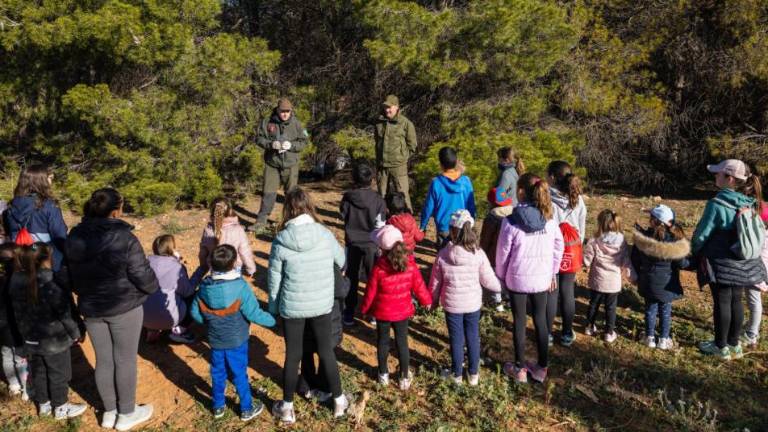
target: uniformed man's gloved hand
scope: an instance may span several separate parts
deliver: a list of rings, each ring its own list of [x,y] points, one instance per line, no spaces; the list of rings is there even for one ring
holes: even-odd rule
[[[277,150],[281,150],[282,148],[282,144],[281,142],[277,140],[272,142],[272,149]]]
[[[283,141],[282,144],[282,150],[286,150],[284,151],[290,150],[290,149],[292,145],[289,141]]]

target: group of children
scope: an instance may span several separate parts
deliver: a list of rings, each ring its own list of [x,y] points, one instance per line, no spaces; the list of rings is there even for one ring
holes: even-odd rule
[[[143,305],[147,341],[156,341],[164,330],[174,342],[191,343],[196,339],[188,329],[193,320],[206,326],[211,353],[212,408],[215,418],[224,415],[224,392],[228,375],[240,396],[240,419],[249,421],[264,409],[261,403],[253,400],[247,375],[249,322],[272,328],[280,314],[286,329],[285,396],[272,410],[285,422],[295,422],[292,405],[293,391],[323,401],[334,398],[336,416],[343,415],[348,403],[341,390],[333,348],[341,342],[341,325],[354,326],[357,313],[376,325],[378,383],[388,385],[390,328],[394,333],[399,362],[399,388],[407,391],[414,377],[409,368],[408,326],[417,302],[424,308],[443,307],[450,343],[452,381],[463,383],[466,353],[468,384],[477,385],[480,378],[480,320],[484,291],[492,294],[497,310],[503,311],[502,298],[507,296],[513,316],[514,360],[504,365],[504,372],[517,382],[545,381],[548,369],[548,350],[553,341],[553,322],[559,306],[563,320],[559,343],[568,347],[574,342],[575,276],[586,266],[590,296],[585,335],[598,335],[597,314],[602,304],[605,312],[604,341],[616,341],[616,303],[626,278],[636,284],[645,301],[646,345],[663,349],[674,347],[670,331],[672,302],[683,296],[679,270],[690,267],[691,246],[670,207],[660,204],[649,211],[648,227],[635,226],[631,248],[624,237],[620,215],[609,209],[599,212],[595,234],[586,236],[586,208],[578,179],[565,161],[551,162],[545,179],[524,171],[522,162],[509,147],[499,150],[499,180],[487,197],[492,208],[479,238],[475,229],[475,203],[472,182],[464,175],[455,150],[447,146],[438,153],[443,172],[432,181],[418,225],[402,193],[391,193],[382,199],[371,187],[374,171],[363,162],[353,166],[354,188],[344,194],[339,208],[344,222],[346,253],[338,252],[338,243],[321,228],[300,231],[299,227],[318,223],[310,200],[302,190],[289,192],[280,233],[272,248],[269,273],[270,308],[263,312],[243,274],[252,276],[256,270],[250,242],[228,200],[215,199],[200,242],[199,267],[190,277],[171,235],[163,235],[154,240],[148,263],[159,282],[159,289],[149,295]],[[4,241],[0,247],[2,302],[0,309],[3,367],[11,393],[33,397],[41,414],[67,419],[84,413],[86,406],[67,402],[67,388],[71,376],[70,347],[84,339],[85,330],[74,302],[63,254],[67,230],[49,187],[52,180],[46,167],[30,167],[23,173],[11,204],[3,213]],[[438,252],[427,284],[413,255],[431,218],[437,227]],[[318,266],[334,262],[333,295],[323,292],[310,299],[300,290],[325,271]],[[751,321],[745,337],[752,344],[758,338],[762,284],[750,298]],[[526,322],[529,309],[533,317],[538,358],[533,362],[525,362]],[[330,258],[300,254],[326,241]],[[366,286],[362,299],[358,303],[360,274],[365,274]],[[118,422],[111,425],[125,431],[134,425]],[[320,355],[320,365],[315,369],[314,352]],[[294,375],[300,361],[301,376]],[[760,216],[768,220],[765,206]]]

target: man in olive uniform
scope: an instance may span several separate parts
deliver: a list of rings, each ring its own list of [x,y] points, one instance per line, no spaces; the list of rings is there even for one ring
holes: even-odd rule
[[[264,149],[264,174],[261,206],[257,218],[256,223],[248,227],[248,231],[257,231],[266,224],[267,220],[275,205],[278,189],[281,183],[285,192],[296,186],[298,181],[300,154],[307,144],[307,133],[298,119],[294,116],[292,103],[284,98],[279,100],[277,105],[270,116],[262,120],[258,131],[257,144]]]
[[[378,192],[384,197],[391,182],[395,192],[404,192],[408,208],[413,209],[409,194],[408,161],[410,157],[417,149],[416,133],[413,123],[399,112],[399,101],[396,95],[388,95],[383,103],[383,114],[377,119],[374,136],[376,149],[377,177]]]

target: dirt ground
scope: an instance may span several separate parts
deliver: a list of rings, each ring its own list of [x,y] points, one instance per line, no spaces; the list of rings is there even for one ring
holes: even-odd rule
[[[146,426],[153,429],[174,429],[211,428],[209,424],[201,425],[201,420],[210,404],[210,384],[207,359],[208,351],[203,328],[193,327],[199,341],[189,345],[170,344],[166,339],[154,344],[141,343],[139,350],[137,403],[153,403],[155,411],[153,418]],[[208,220],[208,212],[205,208],[170,212],[159,217],[140,219],[126,216],[127,221],[135,225],[135,232],[149,254],[153,238],[169,231],[175,234],[177,245],[185,259],[190,273],[196,268],[199,238]],[[279,397],[284,347],[283,339],[278,332],[253,325],[251,329],[249,374],[255,386],[272,398]],[[373,378],[376,359],[375,337],[371,326],[360,321],[352,330],[346,332],[339,357],[345,368],[361,370]],[[625,230],[629,231],[635,221],[645,223],[647,218],[642,209],[652,207],[659,200],[652,197],[627,197],[610,194],[593,194],[585,201],[590,210],[589,223],[591,228],[598,211],[604,208],[613,208],[623,216]],[[72,399],[97,408],[101,406],[93,378],[94,355],[90,340],[73,350]],[[343,188],[337,184],[323,182],[304,185],[315,199],[321,218],[343,244],[343,226],[337,211]],[[435,339],[446,340],[445,336],[419,337],[433,333],[430,329],[416,326],[410,344],[415,364],[422,363],[445,355],[446,347],[434,344]],[[266,270],[270,247],[270,237],[261,235],[253,238],[251,244],[255,254],[258,269],[252,281],[256,295],[262,301],[266,300]],[[665,201],[678,211],[678,218],[690,233],[703,207],[703,201]],[[417,260],[424,270],[425,279],[429,277],[429,267],[434,258],[433,245],[434,229],[431,225],[428,237],[416,250]],[[24,419],[34,415],[32,404],[8,404],[13,408],[13,413],[0,414],[0,420],[17,425]],[[249,223],[258,209],[258,198],[251,197],[238,203],[238,212],[244,223]],[[97,411],[91,407],[76,426],[81,430],[98,430]],[[684,272],[683,279],[693,304],[703,301],[692,274]],[[269,428],[276,425],[271,415],[264,413],[245,430]],[[32,430],[45,430],[58,428],[52,424],[39,425],[33,424]],[[66,218],[70,228],[77,223],[79,217],[69,214]],[[511,336],[507,330],[504,334],[509,351],[505,355],[511,352]],[[272,220],[279,219],[281,208],[279,202],[272,216]],[[395,370],[395,359],[390,355],[391,369]],[[580,298],[579,314],[583,309],[585,300]],[[560,347],[556,347],[553,355],[557,357]],[[309,429],[324,430],[320,425]],[[569,422],[557,422],[568,427]]]

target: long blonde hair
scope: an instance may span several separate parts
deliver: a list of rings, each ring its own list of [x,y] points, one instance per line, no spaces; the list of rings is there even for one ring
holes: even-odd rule
[[[223,222],[224,218],[229,217],[235,217],[236,214],[229,200],[223,197],[219,197],[214,200],[211,205],[211,213],[210,217],[217,245],[221,238]]]

